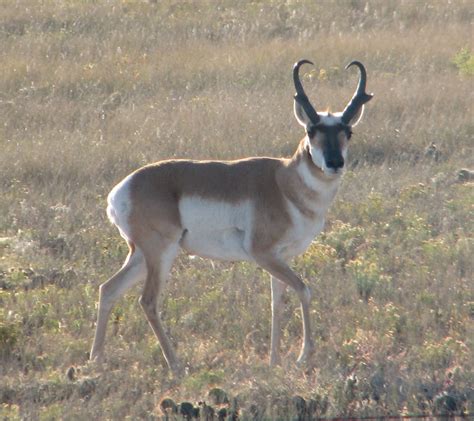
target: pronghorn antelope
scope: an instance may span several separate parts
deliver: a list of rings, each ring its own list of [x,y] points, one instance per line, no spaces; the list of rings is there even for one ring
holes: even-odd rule
[[[354,95],[342,113],[317,112],[309,102],[299,78],[300,66],[311,61],[301,60],[294,65],[293,76],[296,93],[294,97],[294,113],[299,124],[303,126],[306,134],[291,158],[256,157],[231,161],[166,160],[142,167],[128,176],[112,189],[108,197],[107,214],[129,246],[129,253],[121,269],[100,287],[98,318],[90,359],[102,359],[107,321],[114,303],[132,286],[140,281],[146,281],[139,301],[158,340],[170,370],[179,371],[180,365],[172,345],[161,323],[158,306],[163,287],[180,248],[191,254],[214,259],[232,261],[246,260],[254,262],[271,274],[272,315],[270,365],[279,363],[280,319],[282,308],[282,296],[288,285],[295,290],[301,302],[303,329],[303,345],[297,362],[304,362],[313,350],[310,325],[310,289],[288,265],[289,260],[305,251],[315,236],[322,230],[326,213],[338,190],[352,127],[360,119],[364,106],[373,96],[366,93],[366,70],[360,62],[354,60],[346,68],[355,65],[360,71],[360,79]]]

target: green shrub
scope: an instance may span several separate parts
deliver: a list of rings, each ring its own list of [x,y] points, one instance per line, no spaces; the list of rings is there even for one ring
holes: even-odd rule
[[[359,258],[349,262],[347,266],[348,271],[356,283],[357,290],[361,298],[367,303],[373,294],[374,289],[381,285],[382,283],[386,283],[390,281],[390,277],[384,274],[375,258]]]
[[[465,76],[474,76],[474,54],[467,48],[463,48],[457,52],[453,58],[452,63],[456,66],[458,70],[460,75]]]
[[[183,386],[190,390],[190,391],[197,392],[201,391],[207,387],[219,385],[223,382],[225,375],[224,370],[212,370],[204,369],[188,376],[183,382]]]
[[[0,311],[0,357],[5,357],[11,354],[15,347],[18,342],[20,334],[20,330],[18,324],[15,320],[11,320],[7,318],[3,311]]]

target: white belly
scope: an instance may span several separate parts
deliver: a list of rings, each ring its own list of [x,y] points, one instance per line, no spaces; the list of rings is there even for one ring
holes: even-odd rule
[[[249,201],[232,204],[189,196],[181,199],[179,205],[181,221],[184,233],[181,243],[182,248],[191,254],[215,259],[232,261],[241,260],[251,260],[248,253],[250,242],[250,231],[252,215],[252,210]]]

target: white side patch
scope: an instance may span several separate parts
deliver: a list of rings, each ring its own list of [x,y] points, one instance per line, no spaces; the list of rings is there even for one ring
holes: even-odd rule
[[[121,235],[127,240],[131,239],[130,227],[129,226],[128,219],[130,215],[132,206],[130,196],[130,181],[132,177],[132,173],[124,179],[113,188],[109,194],[107,200],[108,201],[107,214],[111,222],[116,225],[119,230]]]
[[[247,252],[250,248],[250,235],[253,216],[253,208],[249,200],[236,203],[229,203],[201,198],[197,196],[189,196],[181,199],[179,205],[182,227],[186,230],[181,243],[182,247],[190,253],[195,255],[223,260],[249,260],[250,258]]]

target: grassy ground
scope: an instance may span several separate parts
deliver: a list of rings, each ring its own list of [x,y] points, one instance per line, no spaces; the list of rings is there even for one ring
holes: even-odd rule
[[[313,416],[350,416],[427,413],[473,413],[473,317],[473,185],[458,170],[473,167],[474,58],[472,40],[472,1],[224,1],[220,2],[7,0],[0,4],[0,414],[3,419],[155,419],[161,416],[159,404],[164,397],[195,402],[206,397],[210,387],[220,386],[239,401],[242,418],[288,419],[295,416],[293,395],[315,400]],[[95,324],[98,287],[122,264],[127,248],[105,217],[105,196],[116,182],[143,163],[171,157],[236,158],[252,155],[288,156],[303,135],[292,114],[291,65],[299,58],[313,59],[317,67],[304,75],[305,86],[317,108],[340,110],[352,95],[357,76],[342,69],[351,59],[363,60],[369,71],[368,91],[376,93],[355,133],[350,152],[351,163],[336,201],[329,213],[325,231],[294,264],[315,292],[311,315],[317,347],[313,362],[305,371],[294,366],[302,336],[296,297],[288,295],[283,332],[283,367],[269,370],[270,299],[268,275],[251,264],[223,264],[181,256],[174,267],[165,300],[164,320],[189,371],[183,379],[172,379],[137,301],[137,287],[114,310],[106,343],[108,359],[102,371],[86,362]],[[437,145],[436,154],[425,153],[432,141]]]

